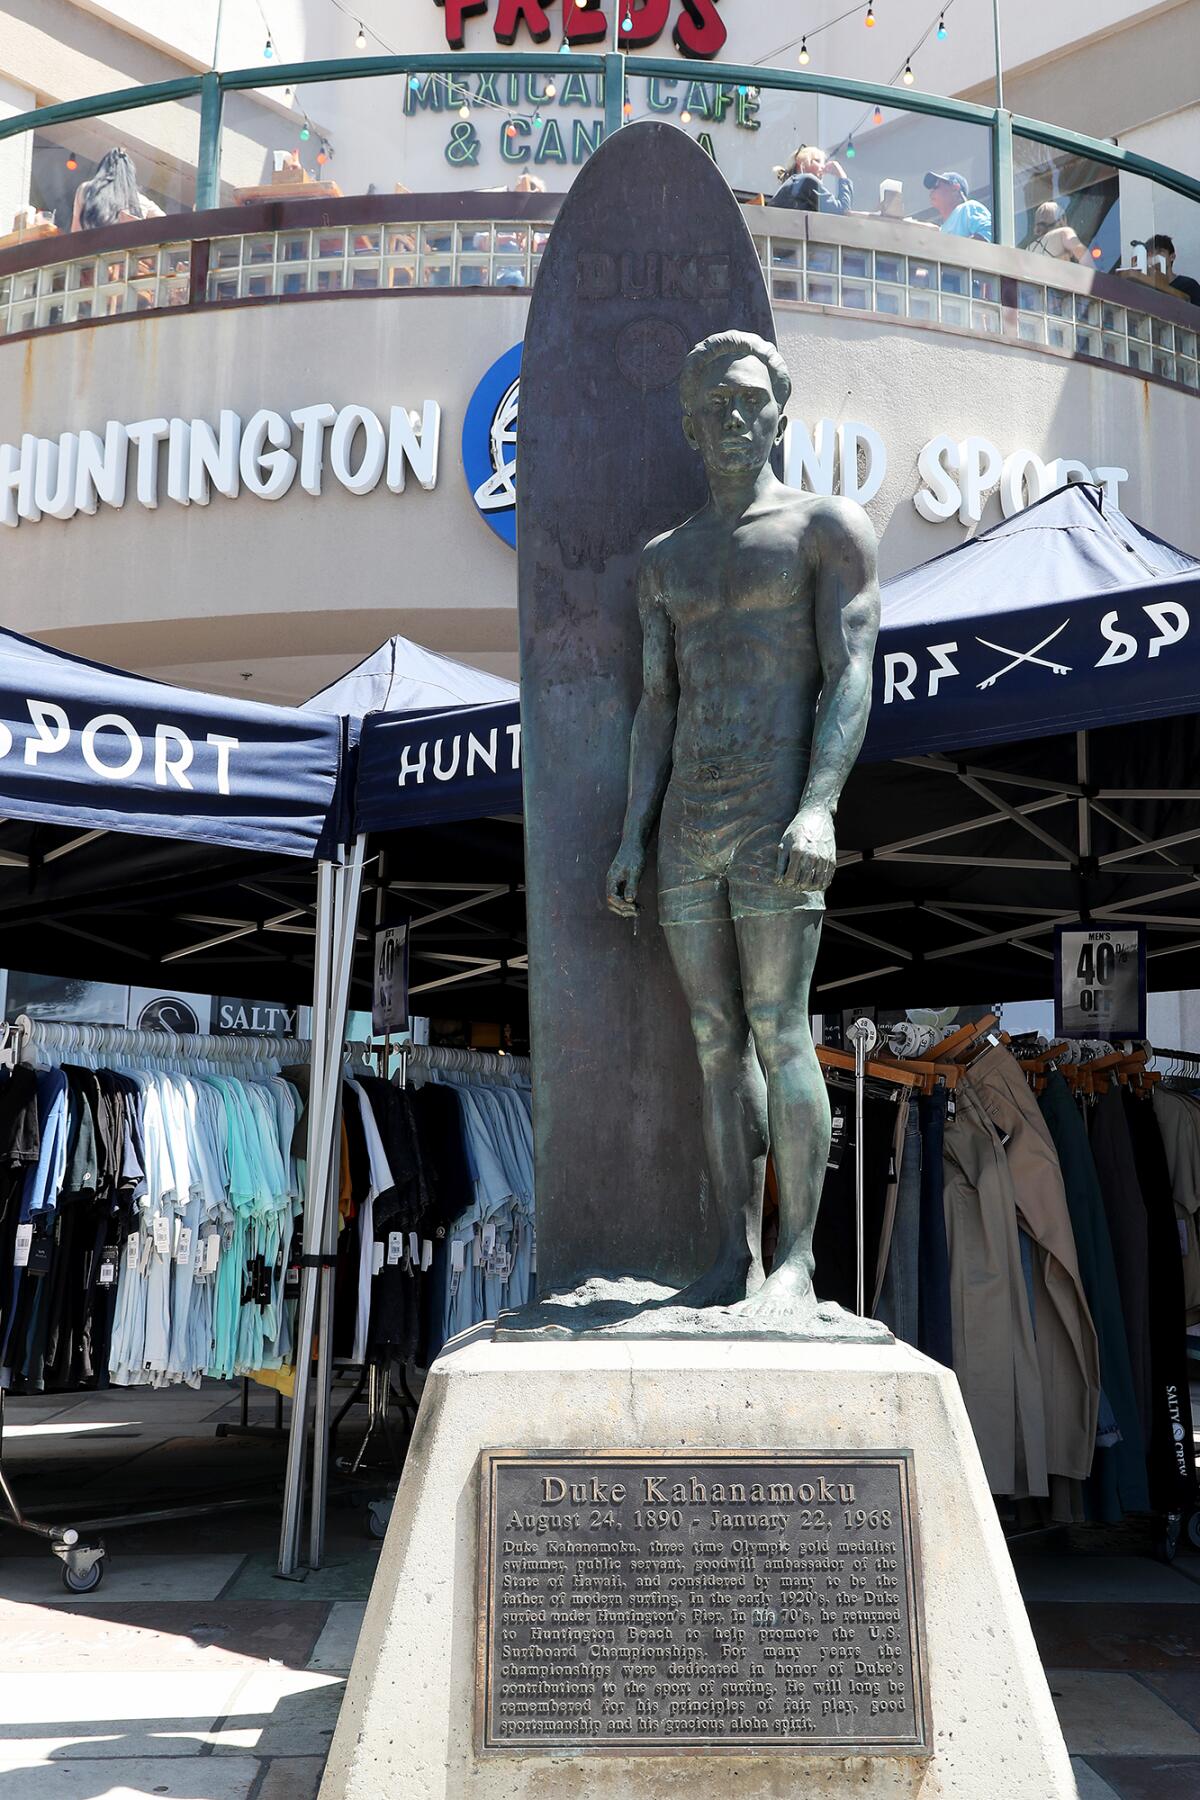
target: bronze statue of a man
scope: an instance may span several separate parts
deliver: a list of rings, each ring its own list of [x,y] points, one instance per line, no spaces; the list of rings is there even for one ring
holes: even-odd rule
[[[791,379],[776,346],[744,332],[709,336],[689,354],[680,379],[684,434],[704,459],[711,497],[696,514],[645,546],[638,574],[638,602],[643,634],[643,691],[632,729],[627,804],[622,840],[608,877],[608,905],[621,916],[636,917],[638,888],[657,821],[660,919],[689,1008],[703,1082],[703,1129],[721,1240],[716,1263],[677,1300],[695,1306],[736,1304],[765,1324],[796,1328],[815,1315],[812,1240],[830,1142],[830,1110],[810,1031],[809,989],[835,857],[834,814],[866,731],[879,608],[874,529],[858,504],[790,489],[775,477],[768,460],[784,433]],[[774,1153],[780,1196],[780,1233],[774,1268],[765,1280],[761,1254],[762,1201],[767,1148]]]

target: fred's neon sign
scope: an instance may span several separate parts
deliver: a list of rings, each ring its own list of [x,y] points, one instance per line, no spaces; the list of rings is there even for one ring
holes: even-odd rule
[[[602,47],[613,42],[612,5],[622,6],[621,24],[629,23],[630,30],[620,29],[619,48],[633,51],[649,48],[657,44],[670,23],[675,48],[687,58],[710,59],[718,55],[727,41],[728,29],[718,13],[718,0],[604,0],[604,4],[582,6],[578,0],[562,0],[561,36],[573,47]],[[556,31],[550,20],[555,0],[497,0],[493,9],[492,0],[434,0],[443,10],[447,45],[456,51],[465,48],[467,20],[488,14],[497,43],[513,46],[522,30],[538,45],[547,42]]]

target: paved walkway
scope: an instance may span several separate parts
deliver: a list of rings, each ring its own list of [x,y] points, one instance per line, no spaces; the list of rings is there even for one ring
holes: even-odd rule
[[[303,1583],[282,1583],[273,1575],[278,1512],[269,1506],[183,1524],[145,1525],[110,1533],[106,1578],[94,1596],[67,1596],[55,1560],[33,1540],[0,1530],[0,1800],[314,1800],[378,1554],[361,1507],[331,1509],[326,1568]],[[1121,1533],[1088,1533],[1037,1541],[1014,1558],[1079,1781],[1080,1800],[1196,1800],[1200,1793],[1200,1556],[1185,1553],[1171,1569],[1153,1561],[1148,1532],[1135,1526]],[[115,1390],[83,1400],[10,1402],[6,1448],[31,1511],[39,1494],[64,1491],[63,1470],[69,1465],[81,1513],[118,1495],[268,1482],[278,1473],[281,1446],[259,1439],[213,1440],[216,1422],[237,1419],[236,1389],[209,1383],[199,1394]],[[265,1425],[273,1416],[273,1398],[258,1391],[252,1416]]]

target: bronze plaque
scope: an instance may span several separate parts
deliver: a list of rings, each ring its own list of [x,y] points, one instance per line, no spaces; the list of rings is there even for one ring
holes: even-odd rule
[[[622,1753],[779,1749],[829,1753],[929,1754],[931,1738],[912,1491],[912,1452],[676,1451],[527,1452],[497,1449],[482,1452],[477,1734],[480,1751],[541,1749]]]

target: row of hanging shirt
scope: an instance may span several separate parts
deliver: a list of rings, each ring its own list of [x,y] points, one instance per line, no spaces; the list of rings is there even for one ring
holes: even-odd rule
[[[204,1374],[225,1377],[282,1364],[291,1354],[292,1307],[285,1300],[287,1254],[302,1201],[302,1173],[293,1142],[301,1107],[300,1093],[249,1045],[243,1057],[224,1045],[220,1060],[196,1059],[191,1065],[144,1055],[138,1062],[75,1044],[58,1067],[46,1045],[35,1052],[46,1066],[6,1069],[0,1092],[0,1266],[12,1271],[0,1304],[0,1384],[34,1390],[102,1385],[197,1385]]]

